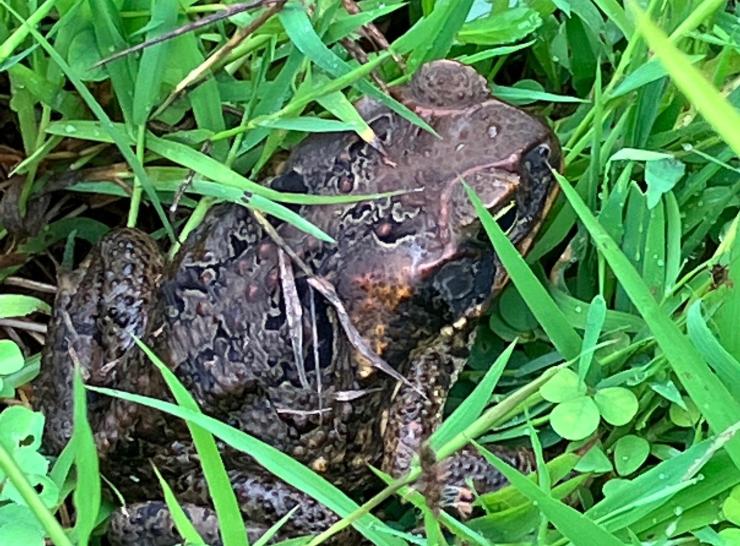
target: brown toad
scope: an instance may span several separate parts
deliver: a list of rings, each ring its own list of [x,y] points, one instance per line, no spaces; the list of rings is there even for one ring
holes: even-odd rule
[[[127,229],[112,230],[74,273],[62,276],[41,376],[37,385],[39,404],[47,416],[47,444],[57,451],[70,438],[72,353],[82,363],[87,382],[167,398],[160,376],[132,343],[131,334],[144,338],[193,393],[203,411],[275,446],[346,489],[370,482],[369,463],[399,476],[438,423],[447,393],[466,357],[475,321],[506,279],[460,182],[465,180],[493,213],[515,204],[509,235],[521,251],[526,251],[555,192],[550,166],[560,166],[560,149],[550,130],[526,113],[491,97],[484,79],[470,68],[451,61],[435,61],[422,67],[409,85],[392,90],[394,95],[435,129],[437,136],[408,122],[373,100],[363,99],[356,105],[379,139],[372,146],[351,133],[313,135],[294,150],[284,173],[271,183],[277,190],[318,194],[366,194],[411,189],[397,196],[342,205],[300,207],[300,214],[334,238],[335,244],[322,243],[287,224],[276,225],[277,234],[312,271],[333,285],[352,322],[369,346],[406,380],[406,384],[373,366],[349,340],[333,305],[313,289],[305,272],[292,266],[275,241],[245,208],[231,204],[216,205],[184,244],[174,262],[166,265],[153,242],[143,232]],[[175,544],[178,540],[162,502],[147,500],[159,496],[146,459],[154,459],[209,541],[218,542],[217,531],[197,459],[183,424],[117,400],[90,395],[90,419],[101,451],[104,471],[133,504],[114,518],[110,537],[115,544]],[[302,493],[271,477],[246,455],[226,449],[223,454],[246,519],[255,533],[271,524],[297,504],[302,505],[283,530],[285,537],[323,530],[336,517]],[[447,462],[451,491],[462,489],[465,477],[474,479],[478,491],[494,489],[503,478],[468,451]]]

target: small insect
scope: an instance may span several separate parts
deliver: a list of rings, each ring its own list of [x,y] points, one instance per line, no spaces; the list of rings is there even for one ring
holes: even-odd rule
[[[712,281],[712,288],[715,289],[719,288],[721,285],[726,284],[730,287],[732,287],[732,281],[729,279],[728,268],[726,265],[714,264],[711,269]]]

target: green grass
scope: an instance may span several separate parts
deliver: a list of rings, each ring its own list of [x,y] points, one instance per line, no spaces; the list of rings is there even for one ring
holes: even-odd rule
[[[255,32],[229,50],[206,72],[197,69],[260,11],[251,10],[180,35],[98,67],[102,58],[218,12],[224,5],[201,2],[109,0],[0,1],[0,173],[18,176],[5,183],[0,230],[5,255],[0,263],[0,321],[16,335],[0,339],[0,344],[0,483],[0,544],[92,545],[112,505],[101,497],[101,483],[79,377],[76,382],[74,434],[69,446],[51,466],[40,450],[42,416],[24,409],[26,386],[38,374],[43,328],[49,313],[49,289],[17,278],[53,284],[56,265],[72,266],[80,259],[74,248],[93,244],[112,226],[129,224],[154,233],[171,256],[213,203],[223,199],[254,208],[328,241],[328,236],[285,205],[314,205],[348,198],[281,194],[262,185],[276,155],[293,147],[305,133],[352,129],[369,142],[375,136],[350,103],[369,95],[413,122],[424,122],[378,87],[369,74],[398,85],[427,60],[451,57],[473,65],[491,84],[494,94],[548,119],[564,147],[561,194],[527,258],[522,259],[471,191],[487,233],[512,280],[483,321],[469,364],[451,395],[447,421],[430,442],[438,457],[447,457],[475,438],[484,446],[502,442],[533,447],[539,471],[528,478],[492,454],[487,455],[513,485],[479,498],[480,512],[465,522],[427,507],[420,494],[409,487],[422,473],[417,462],[400,481],[378,474],[378,494],[362,503],[271,446],[202,414],[188,392],[153,354],[178,404],[107,390],[107,394],[129,398],[187,420],[203,465],[226,544],[245,544],[244,527],[213,438],[251,453],[267,470],[298,486],[343,518],[309,543],[314,545],[350,524],[374,544],[648,544],[740,544],[740,262],[740,89],[740,18],[734,3],[715,1],[584,2],[532,0],[512,4],[474,0],[362,0],[362,14],[349,15],[336,0],[289,2]],[[370,52],[366,65],[353,60],[340,44],[345,37],[357,41],[360,24],[408,15],[408,23],[393,26],[390,51]],[[176,497],[165,483],[152,485],[154,497],[167,498],[184,535],[199,540],[176,507]],[[189,183],[174,216],[167,211],[186,179]],[[427,532],[411,536],[417,515]]]

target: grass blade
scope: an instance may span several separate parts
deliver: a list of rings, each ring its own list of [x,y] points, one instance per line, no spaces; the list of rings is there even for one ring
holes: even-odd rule
[[[352,67],[329,49],[321,40],[313,27],[304,7],[294,2],[286,5],[278,14],[281,21],[290,39],[300,51],[320,67],[336,78],[351,73]],[[385,94],[366,81],[360,79],[355,85],[362,93],[377,100],[408,121],[433,133],[435,132],[427,123],[412,111],[401,103]]]
[[[274,475],[314,498],[341,516],[346,516],[360,507],[344,493],[322,477],[284,453],[250,435],[192,409],[147,397],[126,392],[88,386],[89,390],[141,404],[189,421],[212,434],[230,446],[251,456],[261,465]],[[355,522],[356,529],[369,540],[380,546],[392,545],[397,546],[404,543],[393,538],[385,523],[371,515],[365,515]],[[159,370],[171,381],[177,381],[173,374],[165,368]]]
[[[704,76],[690,61],[650,19],[648,15],[639,8],[636,2],[632,1],[629,4],[635,14],[638,30],[644,37],[646,42],[663,64],[677,88],[682,92],[697,110],[734,151],[736,155],[740,155],[740,133],[737,129],[740,125],[740,114],[712,85]]]
[[[0,63],[4,63],[17,47],[24,41],[31,31],[34,26],[40,23],[43,18],[47,16],[58,0],[46,0],[42,5],[38,7],[28,19],[25,24],[18,27],[0,46]]]
[[[576,546],[592,546],[596,543],[600,546],[624,546],[624,543],[588,517],[565,504],[552,498],[524,475],[503,460],[480,445],[475,445],[483,457],[506,477],[513,486],[532,501],[536,503],[538,507],[555,527]]]
[[[121,153],[140,181],[169,236],[173,242],[176,238],[173,229],[142,164],[130,148],[126,134],[117,127],[71,67],[45,38],[34,29],[29,27],[31,33],[35,39],[64,73],[73,85],[88,106],[98,119],[102,129],[106,132],[119,149]],[[6,9],[20,20],[23,21],[13,9],[9,6],[5,0],[0,0],[0,2]],[[23,24],[27,26],[24,20]]]
[[[160,85],[168,62],[168,55],[172,42],[165,41],[146,48],[142,53],[136,77],[136,83],[134,87],[132,120],[136,126],[145,124],[159,92]],[[177,10],[178,4],[176,0],[160,0],[152,3],[151,17],[147,26],[151,29],[146,36],[146,41],[151,41],[168,32],[175,26],[177,19]]]
[[[592,363],[593,355],[605,321],[606,315],[606,303],[602,295],[599,294],[593,298],[588,310],[587,315],[582,348],[578,364],[578,376],[580,381],[585,381]]]
[[[86,392],[82,381],[79,363],[75,361],[75,371],[73,377],[73,408],[74,422],[72,436],[70,442],[74,445],[75,459],[75,465],[77,472],[77,484],[73,493],[76,517],[75,530],[79,545],[86,545],[96,524],[101,502],[101,488],[98,458],[92,430],[87,419]]]
[[[687,329],[689,337],[698,350],[703,354],[722,382],[728,386],[740,386],[740,364],[719,342],[714,336],[704,320],[701,310],[701,301],[696,301],[689,308],[687,315]],[[740,403],[740,391],[734,387],[731,392],[735,397]]]
[[[547,291],[536,277],[514,246],[471,188],[466,183],[465,188],[472,203],[497,254],[523,299],[564,358],[569,360],[577,358],[580,353],[581,339],[572,327]]]
[[[21,495],[28,506],[32,511],[37,520],[42,524],[52,541],[57,546],[75,546],[67,536],[63,528],[54,516],[46,507],[34,488],[28,481],[22,471],[18,466],[2,443],[0,443],[0,471],[6,476]]]
[[[665,461],[625,483],[613,494],[609,495],[586,511],[587,515],[596,520],[603,521],[607,528],[614,531],[624,528],[652,512],[655,508],[666,503],[684,485],[696,476],[713,457],[725,457],[721,454],[716,454],[734,434],[735,430],[731,429],[721,435],[696,444],[683,452]],[[740,479],[740,473],[735,467],[725,471],[727,483],[731,484]]]
[[[51,314],[51,307],[45,302],[35,297],[21,294],[0,294],[0,318],[15,317],[19,317],[38,312],[46,314]]]
[[[218,517],[220,531],[224,546],[248,546],[248,541],[246,528],[242,518],[238,501],[216,443],[211,433],[189,420],[187,424],[201,462],[201,467]],[[185,389],[175,376],[166,366],[148,347],[136,339],[137,344],[150,360],[160,371],[175,399],[180,406],[193,412],[201,413],[197,403],[190,393]]]
[[[169,510],[174,524],[178,532],[188,545],[201,545],[205,543],[177,500],[174,493],[156,466],[152,465],[153,470],[158,480],[163,493],[165,502]]]
[[[430,445],[434,450],[455,436],[460,430],[464,430],[480,416],[488,403],[491,395],[503,372],[518,340],[514,340],[496,359],[484,376],[474,389],[455,410],[430,437]]]

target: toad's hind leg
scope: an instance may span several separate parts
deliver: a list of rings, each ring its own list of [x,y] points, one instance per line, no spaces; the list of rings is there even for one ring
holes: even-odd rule
[[[401,386],[392,403],[384,436],[384,451],[383,470],[396,478],[406,473],[415,454],[419,453],[423,443],[440,424],[447,395],[467,357],[467,339],[454,340],[443,335],[437,343],[412,353],[411,366],[407,378],[411,384]],[[427,486],[428,493],[438,499],[442,507],[453,507],[462,515],[467,515],[474,492],[481,493],[493,491],[506,484],[505,478],[470,445],[458,453],[442,461],[434,471],[434,476],[426,476],[422,480],[439,491],[430,491]],[[493,448],[497,454],[522,471],[529,471],[532,466],[530,457],[523,452],[502,448]]]
[[[250,542],[254,541],[281,518],[293,510],[291,516],[278,532],[273,541],[320,533],[339,519],[335,514],[304,493],[271,476],[263,475],[256,476],[242,472],[230,472],[230,478],[245,521]],[[107,537],[113,546],[173,546],[182,542],[174,526],[171,515],[165,504],[160,501],[134,503],[115,512],[111,518]],[[216,514],[208,505],[208,494],[205,483],[199,473],[194,473],[177,482],[177,486],[184,488],[178,497],[188,501],[182,504],[188,517],[209,546],[221,545]],[[336,535],[328,544],[335,546],[349,546],[357,544],[358,536],[351,530]]]
[[[115,546],[170,546],[181,543],[182,540],[176,530],[171,514],[164,501],[151,501],[132,504],[113,513],[109,522],[108,539]],[[218,523],[215,513],[212,509],[198,506],[185,502],[182,507],[187,517],[191,521],[206,544],[210,546],[221,546],[222,542],[218,532]]]
[[[72,425],[72,381],[75,360],[79,362],[84,381],[88,384],[119,387],[140,374],[133,369],[134,337],[144,337],[150,329],[149,316],[163,268],[163,261],[153,239],[136,229],[116,229],[106,234],[75,271],[61,274],[54,310],[44,351],[40,377],[34,384],[34,398],[46,417],[45,443],[52,451],[59,451],[70,438]],[[108,398],[90,394],[88,398],[89,414],[101,446],[107,446],[129,422],[133,406],[113,402]],[[116,414],[103,416],[111,411]]]

